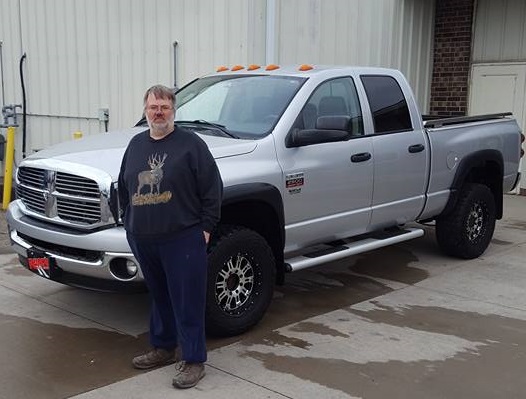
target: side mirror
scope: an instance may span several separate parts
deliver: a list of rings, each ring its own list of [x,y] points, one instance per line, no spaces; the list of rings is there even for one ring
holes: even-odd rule
[[[331,130],[342,130],[347,132],[349,131],[349,127],[351,120],[350,116],[343,115],[341,116],[321,116],[317,118],[316,125],[316,129]]]
[[[294,147],[298,147],[316,144],[345,141],[351,138],[349,127],[351,120],[350,116],[323,116],[317,118],[316,125],[316,129],[293,130],[291,134],[288,137],[286,144],[287,148]]]

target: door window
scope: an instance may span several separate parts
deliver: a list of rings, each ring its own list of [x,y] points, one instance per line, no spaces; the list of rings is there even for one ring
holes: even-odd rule
[[[359,100],[355,85],[352,78],[346,77],[331,80],[323,83],[315,90],[306,104],[300,113],[294,125],[296,129],[316,129],[317,118],[321,116],[348,116],[352,119],[349,128],[351,135],[363,135],[364,133],[362,114]]]
[[[392,76],[385,76],[367,75],[361,77],[368,99],[373,118],[375,133],[385,133],[412,130],[412,125],[407,102],[397,81]]]

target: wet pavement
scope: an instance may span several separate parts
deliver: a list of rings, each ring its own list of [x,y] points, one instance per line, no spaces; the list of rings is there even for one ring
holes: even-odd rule
[[[432,229],[427,227],[424,237],[395,246],[288,275],[285,285],[277,288],[271,307],[261,323],[241,337],[208,340],[209,356],[207,375],[195,389],[178,392],[171,387],[172,366],[148,372],[137,372],[130,367],[130,358],[147,347],[148,294],[113,294],[93,292],[67,287],[43,279],[23,269],[8,248],[4,220],[0,229],[0,355],[5,363],[0,369],[0,398],[97,398],[160,398],[173,397],[226,398],[237,397],[268,398],[524,398],[526,382],[522,376],[526,363],[526,197],[508,195],[505,199],[505,218],[498,223],[492,245],[481,258],[469,262],[448,258],[438,252]]]

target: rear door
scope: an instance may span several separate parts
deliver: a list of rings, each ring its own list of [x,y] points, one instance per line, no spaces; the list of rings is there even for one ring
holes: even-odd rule
[[[429,151],[421,123],[416,120],[417,116],[409,110],[408,100],[413,98],[411,93],[405,93],[395,77],[384,75],[362,75],[361,80],[367,96],[373,120],[374,181],[373,185],[372,214],[370,228],[374,229],[399,224],[414,220],[420,213],[424,205],[428,170],[428,157]]]

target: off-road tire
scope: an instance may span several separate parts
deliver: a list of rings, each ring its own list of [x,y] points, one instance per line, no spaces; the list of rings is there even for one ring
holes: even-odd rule
[[[452,211],[445,216],[437,217],[436,224],[436,236],[438,244],[442,251],[448,255],[465,259],[471,259],[479,257],[487,248],[492,238],[494,231],[496,219],[496,212],[495,201],[492,193],[488,187],[482,184],[470,183],[464,186],[461,191],[455,207]]]
[[[234,226],[220,226],[215,235],[209,247],[208,260],[209,264],[206,315],[206,330],[208,335],[217,336],[231,336],[243,333],[260,321],[267,309],[273,296],[275,277],[275,261],[272,251],[265,239],[254,231],[247,228]]]

